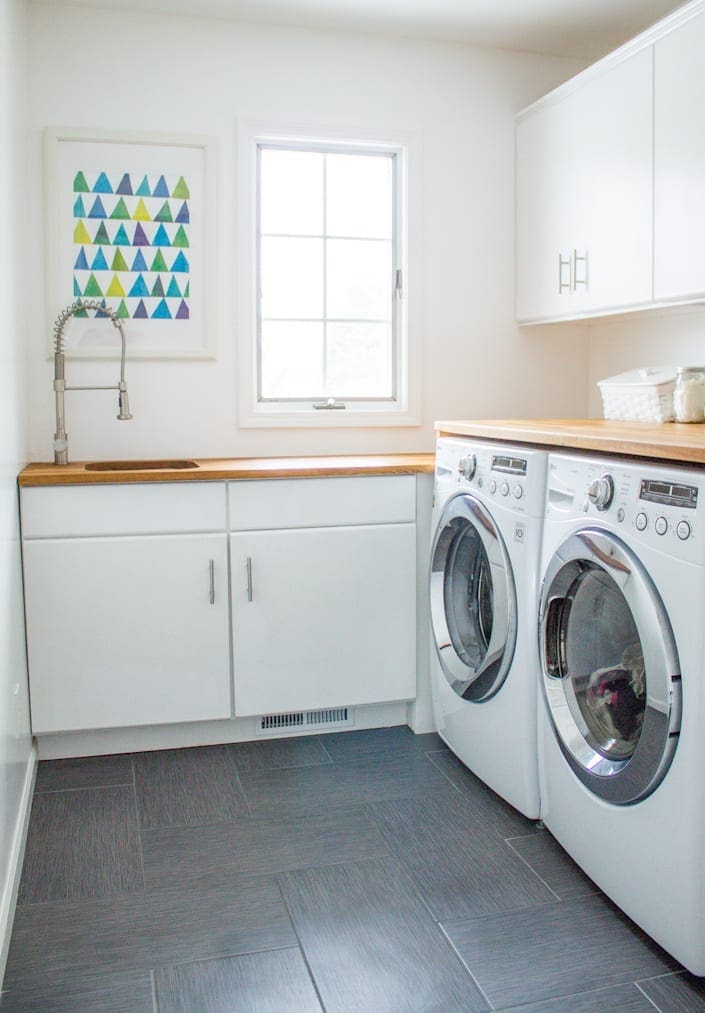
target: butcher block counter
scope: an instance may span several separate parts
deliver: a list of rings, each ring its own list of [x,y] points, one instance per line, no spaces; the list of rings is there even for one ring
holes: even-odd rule
[[[410,454],[268,458],[203,459],[192,458],[163,460],[78,462],[59,466],[48,463],[33,463],[24,468],[17,479],[20,487],[169,482],[350,476],[394,475],[434,473],[434,456],[431,452]]]
[[[576,450],[630,457],[664,460],[705,467],[705,424],[621,422],[601,419],[506,419],[482,420],[437,421],[435,425],[439,435],[465,436],[496,440],[508,443],[523,443],[550,449]]]

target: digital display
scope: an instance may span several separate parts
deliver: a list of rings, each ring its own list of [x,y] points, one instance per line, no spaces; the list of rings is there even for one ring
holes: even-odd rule
[[[507,456],[501,456],[497,455],[492,457],[492,470],[495,471],[509,474],[525,476],[527,471],[527,463],[526,459],[515,458]]]
[[[690,509],[695,509],[697,505],[698,493],[698,488],[678,483],[653,480],[641,480],[640,499],[648,501]]]

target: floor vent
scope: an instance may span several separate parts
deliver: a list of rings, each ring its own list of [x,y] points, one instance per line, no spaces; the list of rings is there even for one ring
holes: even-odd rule
[[[337,727],[352,726],[352,709],[345,707],[303,711],[271,715],[264,715],[259,718],[256,729],[258,734],[267,734],[287,730],[312,730],[324,727]]]

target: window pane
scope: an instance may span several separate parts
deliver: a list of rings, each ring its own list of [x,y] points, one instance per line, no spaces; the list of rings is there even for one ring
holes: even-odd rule
[[[327,392],[338,397],[372,397],[379,398],[392,397],[391,343],[391,324],[328,324]]]
[[[323,323],[306,323],[291,321],[263,322],[261,336],[261,397],[266,398],[310,398],[323,396],[322,368],[323,354]]]
[[[323,285],[322,280],[323,242],[319,239],[273,238],[263,237],[261,241],[261,291],[262,295],[261,312],[263,318],[321,318],[323,313]]]
[[[326,156],[326,207],[327,230],[328,235],[390,239],[392,234],[392,158],[388,156],[330,154]]]
[[[363,240],[330,240],[327,244],[327,313],[329,318],[342,318],[372,320],[389,320],[391,316],[392,278],[392,248],[390,242],[367,242]]]
[[[320,153],[276,150],[263,148],[261,152],[261,178],[260,191],[261,213],[260,228],[262,233],[309,235],[321,235],[323,231],[323,168],[324,156]]]

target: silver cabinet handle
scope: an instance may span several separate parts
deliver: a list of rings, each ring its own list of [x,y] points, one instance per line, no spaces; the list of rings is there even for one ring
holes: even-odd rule
[[[588,254],[587,249],[581,257],[575,248],[572,252],[572,290],[576,291],[578,285],[583,285],[587,291],[588,283]],[[583,263],[583,277],[578,279],[578,263]]]
[[[246,561],[247,583],[247,596],[248,602],[253,602],[253,590],[252,567],[252,559],[248,556]]]
[[[209,601],[211,605],[215,605],[215,567],[214,560],[210,558],[209,563]]]
[[[573,262],[571,257],[564,257],[560,252],[558,255],[558,293],[561,294],[565,291],[570,291],[573,287]],[[568,269],[569,276],[567,281],[564,280],[564,269]]]

